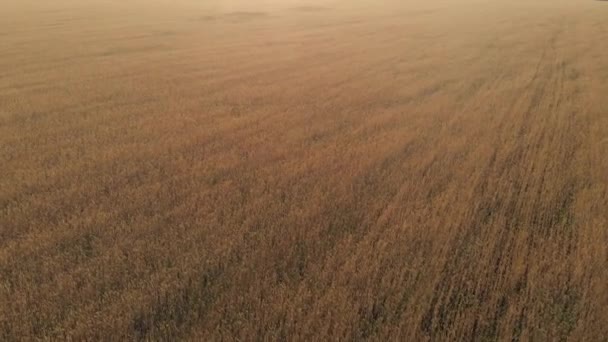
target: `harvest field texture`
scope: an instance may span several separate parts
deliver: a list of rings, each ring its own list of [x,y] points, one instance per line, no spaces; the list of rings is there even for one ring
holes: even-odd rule
[[[55,340],[334,341],[608,341],[608,2],[588,0],[405,0],[401,1],[341,0],[126,0],[0,0],[0,341]]]

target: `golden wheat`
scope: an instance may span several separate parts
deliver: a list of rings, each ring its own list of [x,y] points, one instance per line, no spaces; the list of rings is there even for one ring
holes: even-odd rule
[[[0,340],[68,339],[79,340],[564,340],[608,340],[608,61],[608,3],[597,1],[493,1],[473,0],[451,1],[255,1],[51,1],[24,0],[2,4],[0,23]]]

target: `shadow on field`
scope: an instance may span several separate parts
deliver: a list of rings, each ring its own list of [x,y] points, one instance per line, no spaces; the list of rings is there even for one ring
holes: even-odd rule
[[[263,12],[254,12],[239,11],[235,12],[231,12],[222,14],[214,15],[206,15],[198,18],[198,20],[209,22],[223,20],[231,22],[243,22],[258,19],[271,18],[270,14]]]

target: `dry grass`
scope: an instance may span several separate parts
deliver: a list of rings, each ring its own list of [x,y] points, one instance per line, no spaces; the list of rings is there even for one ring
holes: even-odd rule
[[[0,340],[58,339],[329,340],[608,340],[608,58],[608,6],[600,1],[413,0],[375,4],[371,1],[241,1],[47,1],[23,0],[1,5],[0,23]]]

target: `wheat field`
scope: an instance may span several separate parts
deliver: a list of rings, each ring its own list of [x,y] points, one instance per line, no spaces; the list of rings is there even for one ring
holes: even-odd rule
[[[383,0],[240,0],[87,0],[3,0],[0,12],[0,341],[16,340],[377,341],[608,341],[608,2],[585,0]]]

